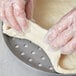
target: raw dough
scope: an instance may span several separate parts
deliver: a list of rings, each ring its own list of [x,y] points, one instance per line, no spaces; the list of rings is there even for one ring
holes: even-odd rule
[[[7,34],[9,36],[15,37],[23,39],[27,39],[30,40],[41,47],[41,49],[42,47],[44,51],[45,51],[53,65],[55,70],[56,70],[56,72],[65,74],[69,74],[72,73],[70,74],[76,73],[76,53],[69,55],[65,55],[65,56],[61,54],[61,52],[60,51],[52,52],[51,53],[51,49],[50,49],[48,44],[43,41],[44,40],[44,36],[45,36],[47,32],[48,31],[42,28],[38,25],[30,21],[29,22],[29,30],[28,30],[24,33],[18,33],[18,32],[11,28],[8,29],[9,26],[5,24],[3,26],[3,33]]]

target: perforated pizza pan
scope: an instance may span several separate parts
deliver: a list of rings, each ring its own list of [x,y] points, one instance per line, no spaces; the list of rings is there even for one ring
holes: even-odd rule
[[[3,34],[3,38],[5,42],[5,43],[10,50],[16,57],[29,66],[31,66],[31,67],[36,69],[37,70],[44,71],[42,72],[47,72],[47,74],[50,73],[50,76],[76,76],[76,75],[67,75],[59,74],[55,72],[51,63],[49,60],[48,56],[46,54],[43,49],[39,46],[35,44],[30,41],[25,39],[21,39],[10,37],[2,33]]]

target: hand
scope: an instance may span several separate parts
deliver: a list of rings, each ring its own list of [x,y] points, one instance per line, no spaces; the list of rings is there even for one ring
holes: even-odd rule
[[[34,0],[2,0],[0,6],[0,19],[4,21],[2,22],[5,22],[10,25],[12,26],[10,27],[12,27],[18,31],[25,31],[28,27],[28,19],[32,18],[31,17],[32,4],[33,2],[32,1]]]
[[[47,34],[46,39],[48,43],[50,46],[51,47],[55,50],[59,50],[60,49],[63,55],[64,54],[70,54],[76,51],[76,8],[72,10],[67,14],[63,17],[61,19],[57,24],[54,24],[56,25],[52,27]]]

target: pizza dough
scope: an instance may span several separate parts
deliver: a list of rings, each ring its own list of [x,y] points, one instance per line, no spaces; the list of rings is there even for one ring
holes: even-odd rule
[[[48,31],[42,28],[38,25],[30,21],[29,22],[29,29],[24,33],[20,33],[11,28],[9,28],[9,26],[5,24],[3,26],[3,33],[7,34],[9,36],[15,37],[23,39],[27,39],[38,45],[42,48],[43,48],[43,49],[48,56],[53,65],[54,68],[56,72],[65,74],[69,74],[72,73],[70,74],[76,73],[76,53],[69,55],[63,55],[62,56],[61,51],[51,52],[52,49],[50,49],[48,44],[44,42],[44,38],[47,32]]]

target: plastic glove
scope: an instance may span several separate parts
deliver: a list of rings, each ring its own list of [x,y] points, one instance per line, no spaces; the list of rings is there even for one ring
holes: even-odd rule
[[[53,50],[61,50],[62,54],[70,54],[76,51],[76,8],[70,11],[70,12],[60,19],[60,21],[56,24],[49,30],[47,34],[46,39],[48,43]]]
[[[12,26],[10,27],[12,27],[18,31],[25,31],[28,27],[28,19],[32,18],[31,17],[32,4],[33,2],[32,1],[34,0],[1,0],[0,3],[0,19],[4,21],[2,22],[4,22],[8,24]]]

